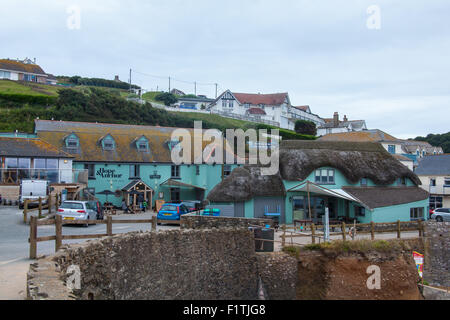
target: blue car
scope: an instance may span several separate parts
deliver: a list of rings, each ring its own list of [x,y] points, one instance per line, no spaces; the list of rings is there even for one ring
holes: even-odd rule
[[[157,215],[157,220],[158,220],[157,224],[160,225],[160,220],[171,220],[175,221],[180,220],[181,215],[189,213],[189,209],[183,204],[179,203],[165,203],[167,204],[163,204],[159,211]]]

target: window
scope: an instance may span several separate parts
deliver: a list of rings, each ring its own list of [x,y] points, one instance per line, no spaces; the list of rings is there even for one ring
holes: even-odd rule
[[[360,217],[364,217],[365,215],[365,213],[366,209],[364,207],[358,206],[356,207],[355,208],[355,215]]]
[[[130,170],[129,175],[130,178],[139,178],[140,176],[140,166],[138,165],[130,165],[129,170]]]
[[[114,148],[114,141],[111,139],[105,139],[103,143],[103,146],[104,150],[113,150]]]
[[[246,108],[250,108],[250,104],[249,103],[245,103],[244,106]]]
[[[388,145],[388,152],[392,154],[395,154],[396,152],[396,146],[394,145]]]
[[[398,179],[398,185],[401,186],[405,186],[407,185],[406,180],[406,178],[404,177],[402,177]]]
[[[430,201],[429,203],[430,209],[442,208],[443,206],[443,197],[430,196]]]
[[[200,175],[200,166],[198,165],[196,165],[196,175]]]
[[[0,79],[10,79],[11,73],[8,71],[0,71]]]
[[[39,158],[35,158],[34,161],[34,168],[37,169],[58,169],[59,165],[58,163],[58,159],[51,159]]]
[[[234,101],[231,100],[231,102],[230,100],[228,104],[229,108],[233,108],[234,106]]]
[[[5,160],[6,168],[18,168],[17,160],[19,159],[16,158],[6,158]]]
[[[224,165],[223,168],[223,176],[226,177],[231,174],[231,165]]]
[[[114,150],[115,148],[115,142],[112,136],[108,134],[105,138],[103,138],[101,142],[104,150]]]
[[[411,208],[410,211],[410,219],[413,220],[423,220],[424,218],[424,208],[422,207],[418,208]]]
[[[445,177],[444,180],[444,187],[450,187],[450,177]]]
[[[179,201],[180,199],[180,188],[172,188],[170,189],[171,201]]]
[[[430,186],[434,187],[435,185],[436,187],[436,179],[434,178],[430,178]]]
[[[316,183],[325,184],[334,184],[335,182],[335,170],[333,169],[317,169],[315,173],[315,181]]]
[[[95,164],[84,164],[84,169],[87,170],[88,170],[88,179],[95,179]]]
[[[180,166],[176,165],[172,165],[171,170],[171,178],[180,178]]]
[[[366,178],[362,178],[360,183],[362,187],[363,186],[367,186],[368,184],[368,179]]]
[[[146,137],[144,136],[141,137],[141,138],[137,140],[136,145],[138,151],[142,151],[144,152],[148,151],[149,147],[148,141]]]

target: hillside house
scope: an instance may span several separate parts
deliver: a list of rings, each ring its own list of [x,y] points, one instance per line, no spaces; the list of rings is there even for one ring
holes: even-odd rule
[[[42,68],[33,61],[29,59],[21,60],[0,59],[0,79],[6,79],[16,81],[27,81],[39,83],[46,84],[47,82],[48,75],[44,72]]]
[[[323,136],[329,134],[350,132],[368,130],[366,125],[365,120],[349,120],[345,114],[343,120],[339,120],[339,116],[338,112],[335,112],[333,118],[327,118],[323,120],[326,122],[317,128],[317,136]]]
[[[432,155],[426,156],[421,159],[415,172],[418,176],[422,183],[421,187],[430,193],[430,204],[429,202],[430,209],[443,208],[441,207],[450,208],[450,154],[442,154],[438,155]]]
[[[295,107],[291,105],[290,99],[288,93],[260,94],[238,93],[227,90],[210,104],[208,108],[212,113],[216,113],[228,117],[263,123],[279,127],[285,129],[294,130],[296,120],[308,120],[313,122],[318,126],[323,124],[324,122],[320,117],[312,113],[309,106],[305,106]]]

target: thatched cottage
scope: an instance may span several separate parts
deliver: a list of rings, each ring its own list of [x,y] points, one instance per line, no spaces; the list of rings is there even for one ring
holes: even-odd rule
[[[247,166],[234,169],[228,177],[211,190],[207,197],[212,206],[219,207],[225,212],[231,212],[233,216],[250,217],[263,217],[265,213],[279,212],[281,223],[291,223],[295,220],[318,221],[325,212],[325,207],[329,208],[330,219],[341,219],[352,221],[356,218],[359,222],[364,223],[372,221],[379,222],[407,221],[427,218],[429,193],[418,187],[420,180],[415,174],[391,155],[379,143],[362,142],[305,141],[284,141],[280,146],[280,171],[274,176],[262,176],[259,167]]]

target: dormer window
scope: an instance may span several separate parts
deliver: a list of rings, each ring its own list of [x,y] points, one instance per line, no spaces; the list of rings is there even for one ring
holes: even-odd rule
[[[136,143],[136,148],[139,150],[137,151],[141,151],[145,152],[149,150],[149,148],[148,139],[144,136],[143,136],[137,140]]]
[[[71,149],[77,149],[79,146],[79,138],[74,134],[70,134],[72,135],[67,136],[65,140],[65,142],[66,148]]]
[[[112,136],[108,134],[107,136],[102,139],[102,142],[101,140],[103,150],[114,150],[115,148],[115,141]]]

